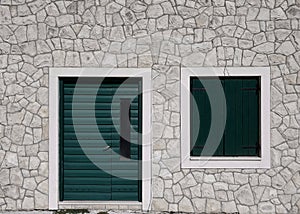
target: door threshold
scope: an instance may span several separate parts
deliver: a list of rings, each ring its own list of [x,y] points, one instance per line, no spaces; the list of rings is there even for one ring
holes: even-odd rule
[[[132,210],[141,211],[142,209],[142,202],[134,201],[62,201],[58,203],[58,208],[61,209],[75,209],[102,210]]]
[[[133,205],[141,205],[142,203],[143,202],[135,201],[60,201],[59,204],[62,205],[67,204],[65,205],[72,204],[76,204],[74,205],[81,204],[123,204],[130,205],[128,204]]]

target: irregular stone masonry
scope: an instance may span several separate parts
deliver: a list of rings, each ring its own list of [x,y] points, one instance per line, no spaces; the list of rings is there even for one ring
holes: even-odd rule
[[[299,145],[300,111],[300,0],[145,0],[141,1],[125,0],[84,0],[79,1],[29,0],[0,0],[0,210],[28,210],[48,208],[48,77],[49,67],[151,67],[153,80],[153,191],[152,210],[159,211],[264,213],[300,213],[300,149]],[[270,170],[256,169],[193,169],[189,170],[180,168],[180,66],[271,66],[271,147],[272,166]]]

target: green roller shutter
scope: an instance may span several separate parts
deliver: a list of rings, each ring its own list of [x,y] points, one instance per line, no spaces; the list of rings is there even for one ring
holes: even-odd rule
[[[98,78],[80,78],[80,81],[76,78],[60,78],[60,200],[114,200],[141,201],[141,196],[140,192],[141,184],[141,168],[140,164],[141,156],[141,141],[139,133],[141,133],[141,95],[139,94],[141,89],[141,78],[135,78],[130,79],[122,78],[106,78],[102,81]],[[129,140],[125,146],[120,135],[121,129],[125,130],[122,135],[126,134]],[[124,148],[131,159],[125,158],[120,154],[124,154]],[[127,119],[126,123],[121,123],[121,118]],[[125,105],[122,104],[125,99]],[[124,111],[125,106],[128,109]]]
[[[260,131],[259,122],[259,77],[248,77],[244,78],[234,77],[223,77],[219,78],[209,77],[203,78],[191,78],[191,92],[195,102],[191,101],[191,156],[208,156],[209,154],[201,153],[205,145],[209,146],[210,142],[206,142],[210,130],[211,122],[211,108],[208,96],[205,88],[202,84],[213,84],[217,81],[221,82],[224,92],[226,100],[226,109],[227,113],[226,122],[224,133],[219,146],[213,156],[259,156],[259,129]],[[192,115],[199,114],[200,123],[200,127],[199,129],[197,118]],[[225,111],[224,107],[220,106],[219,111]]]

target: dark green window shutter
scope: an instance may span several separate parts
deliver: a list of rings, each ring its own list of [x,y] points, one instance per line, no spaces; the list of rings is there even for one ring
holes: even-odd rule
[[[141,88],[141,79],[135,78],[129,80],[125,78],[105,78],[99,86],[100,79],[95,78],[82,78],[77,82],[78,78],[60,78],[60,200],[114,200],[141,201],[141,197],[139,188],[141,187],[140,176],[141,167],[139,161],[131,162],[120,158],[120,125],[121,107],[122,100],[130,100],[129,117],[131,127],[130,132],[130,158],[136,160],[141,160],[141,140],[135,131],[140,131],[141,115],[141,96],[139,95]],[[92,128],[93,121],[96,121],[96,127]],[[122,176],[129,177],[133,179],[124,179]],[[87,156],[93,157],[93,163]],[[101,168],[98,167],[96,163],[101,163]],[[98,137],[100,132],[102,136],[102,139]],[[90,103],[95,103],[95,105],[90,105]]]
[[[219,79],[211,78],[202,78],[200,82],[198,78],[192,78],[191,83],[191,92],[193,100],[191,106],[191,148],[193,145],[193,149],[191,151],[191,156],[198,156],[200,155],[207,156],[212,154],[202,154],[202,151],[205,145],[208,136],[210,131],[211,123],[211,108],[209,98],[207,94],[206,89],[202,83],[210,84],[214,84]],[[221,142],[214,155],[223,155],[223,142]],[[198,118],[201,119],[199,123]],[[195,115],[199,113],[199,116]]]
[[[260,101],[259,103],[260,92],[259,79],[244,79],[243,82],[243,86],[242,90],[244,99],[243,102],[243,112],[244,116],[243,117],[244,121],[243,122],[244,126],[243,127],[243,144],[242,148],[245,155],[254,156],[258,156],[260,152],[260,144],[259,140],[260,134],[260,125],[259,121],[260,115],[260,109],[259,111]]]
[[[206,142],[211,123],[211,108],[207,94],[207,93],[202,83],[215,83],[212,81],[220,81],[223,87],[226,100],[226,105],[227,113],[225,130],[219,146],[213,156],[259,156],[259,129],[260,131],[259,122],[259,77],[247,77],[243,78],[233,77],[221,77],[220,79],[211,77],[205,78],[191,78],[191,92],[196,102],[194,104],[191,100],[191,156],[206,156],[211,155],[202,153],[202,150],[205,144],[209,146],[210,142]],[[197,113],[199,111],[200,129],[197,125],[196,117],[192,116]],[[220,106],[220,111],[225,111],[224,107]],[[192,142],[196,142],[194,146]]]

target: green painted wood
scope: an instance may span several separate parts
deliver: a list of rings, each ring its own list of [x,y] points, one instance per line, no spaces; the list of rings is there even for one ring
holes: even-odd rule
[[[233,130],[235,133],[235,153],[232,155],[238,155],[236,156],[243,155],[247,155],[244,150],[241,149],[243,145],[243,134],[241,134],[243,129],[244,129],[244,108],[245,102],[244,104],[245,98],[242,90],[244,81],[242,80],[240,80],[235,90],[236,97],[235,108],[236,119],[235,124],[235,130]],[[236,130],[241,130],[237,132]],[[255,107],[258,108],[258,106]]]
[[[258,91],[254,89],[258,88],[258,79],[251,78],[245,79],[239,78],[241,79],[235,79],[226,82],[226,87],[225,87],[227,103],[227,120],[225,136],[226,146],[225,155],[232,156],[258,156],[257,150],[259,146],[258,144],[259,134],[259,114]]]
[[[91,147],[92,148],[103,148],[109,145],[113,148],[117,147],[119,143],[119,140],[85,140],[84,143],[84,147],[87,148]],[[77,141],[75,142],[77,143],[73,143],[73,140],[66,140],[65,143],[65,148],[70,147],[75,147],[75,148],[83,146]],[[138,139],[134,140],[131,140],[132,145],[133,147],[138,144]]]
[[[102,160],[104,161],[99,161],[91,163],[92,162],[83,162],[85,163],[77,162],[64,162],[64,169],[68,170],[69,169],[71,170],[80,169],[84,170],[88,168],[89,169],[97,170],[98,169],[98,165],[97,164],[102,167],[106,169],[111,169],[111,160]]]
[[[120,99],[130,99],[131,103],[130,108],[130,145],[131,159],[136,160],[141,160],[141,155],[140,138],[136,132],[141,130],[141,97],[138,92],[141,91],[141,81],[131,80],[126,84],[119,88],[120,84],[126,79],[122,78],[106,78],[99,87],[99,79],[91,78],[81,78],[79,82],[76,78],[62,78],[60,81],[60,128],[61,132],[60,139],[60,164],[61,168],[60,179],[60,200],[131,200],[136,201],[141,200],[141,185],[139,179],[141,168],[137,162],[121,161],[120,156]],[[115,176],[128,176],[133,180],[125,180]],[[90,105],[93,101],[96,105]]]
[[[88,109],[86,110],[65,110],[64,113],[65,117],[94,117],[92,116],[101,117],[109,117],[113,116],[118,117],[120,116],[120,114],[119,110],[102,110],[92,111]],[[131,111],[131,116],[133,117],[137,117],[138,115],[138,109]]]
[[[69,191],[71,192],[65,192],[64,197],[65,200],[79,200],[79,198],[83,198],[83,200],[97,200],[102,201],[111,200],[112,196],[112,194],[108,192],[104,193],[94,192],[73,192]]]
[[[113,192],[112,196],[112,200],[120,201],[124,200],[125,201],[135,201],[136,199],[137,197],[138,199],[138,193],[132,192],[116,192],[118,193]]]
[[[140,156],[137,154],[132,154],[131,157],[132,160],[140,160]],[[120,156],[119,155],[115,155],[114,157],[113,155],[111,160],[114,162],[118,161],[119,159],[120,161]]]
[[[136,170],[138,166],[138,163],[134,162],[135,163],[125,162],[115,162],[114,160],[114,164],[112,166],[112,170],[117,170],[126,168],[127,169],[132,170]]]
[[[87,95],[74,95],[76,96],[70,95],[64,95],[65,102],[72,103],[76,103],[74,104],[80,103],[84,103],[88,102],[92,103],[96,102],[97,103],[118,103],[121,98],[128,99],[133,99],[135,98],[131,95],[122,95],[116,94],[118,95],[97,95],[93,96]]]
[[[204,87],[199,79],[195,78],[191,78],[191,95],[192,93],[191,100],[192,98],[191,105],[191,136],[192,140],[191,145],[191,156],[198,156],[202,155],[204,156],[206,155],[201,153],[205,145],[207,138],[211,120],[210,119],[211,114],[210,113],[210,107],[207,94]]]
[[[223,87],[226,98],[226,104],[227,114],[225,130],[219,146],[213,156],[259,156],[259,117],[259,78],[253,77],[246,78],[234,77],[222,77],[220,80]],[[191,91],[196,103],[191,102],[191,140],[197,142],[191,152],[191,156],[204,156],[209,155],[202,152],[205,142],[209,145],[210,142],[206,142],[210,127],[211,119],[211,108],[207,94],[203,84],[214,84],[214,81],[219,81],[213,78],[201,78],[201,82],[198,78],[191,78]],[[200,129],[196,128],[197,121],[193,115],[198,113],[199,111],[200,125]],[[225,111],[225,106],[220,106],[220,111]]]
[[[203,79],[193,78],[192,81],[192,96],[195,101],[191,103],[191,114],[192,123],[191,128],[192,134],[191,132],[192,139],[195,144],[191,152],[191,156],[211,156],[211,153],[206,153],[202,150],[206,144],[209,148],[212,142],[207,141],[209,135],[211,124],[211,108],[209,98],[206,91],[204,85],[211,85],[215,84],[217,80],[214,78],[203,78]],[[223,154],[223,140],[220,144],[213,155],[216,156]],[[199,114],[200,123],[197,119],[196,114]]]
[[[113,194],[116,193],[124,193],[122,192],[126,193],[131,192],[135,194],[138,192],[138,186],[136,184],[130,185],[126,184],[128,185],[120,184],[122,185],[114,185],[112,186],[112,190]]]
[[[259,103],[259,93],[257,93],[257,90],[251,90],[249,89],[257,88],[258,86],[258,81],[253,79],[248,79],[250,80],[244,80],[243,83],[243,88],[248,90],[243,90],[243,93],[244,97],[247,97],[247,102],[248,106],[244,106],[244,108],[248,110],[247,114],[244,117],[244,123],[247,124],[247,129],[243,129],[244,131],[245,136],[249,136],[246,138],[242,148],[246,154],[250,156],[257,155],[258,155],[259,141],[259,107],[258,109]]]
[[[89,80],[78,81],[77,84],[73,84],[75,83],[73,82],[77,80],[69,80],[73,83],[68,83],[68,80],[65,79],[65,88],[93,88],[97,88],[98,90],[104,88],[115,89],[119,89],[121,83],[125,83],[121,80],[125,78],[117,78],[120,80],[117,80],[115,84],[107,83],[113,80],[111,79],[113,78],[107,78],[107,81],[105,81],[101,82],[101,85],[99,85],[99,80],[93,81],[98,83],[90,83],[91,79]],[[122,88],[136,88],[136,80],[135,83],[131,84],[126,83],[122,85]],[[85,78],[83,79],[87,79],[89,78]],[[125,80],[126,82],[128,81],[126,80]]]
[[[226,147],[225,143],[224,136],[223,136],[219,144],[219,145],[214,154],[214,156],[222,156],[224,155],[225,145]],[[226,83],[226,80],[217,78],[213,78],[212,82],[211,80],[211,85],[213,86],[220,83],[218,82],[220,81],[223,88]],[[225,116],[225,103],[221,103],[220,106],[220,108],[222,112],[221,116]],[[220,100],[223,98],[221,97],[215,97],[216,100]],[[220,123],[224,122],[224,119],[226,124],[227,122],[224,117],[223,120],[218,123]],[[216,96],[223,96],[220,94],[216,94]],[[226,96],[226,91],[225,94]],[[224,125],[223,123],[222,125]]]
[[[226,99],[227,107],[227,118],[224,137],[225,143],[224,154],[230,156],[235,156],[238,154],[243,155],[243,151],[241,151],[242,145],[242,141],[240,137],[242,136],[241,129],[239,129],[243,126],[237,126],[243,124],[243,116],[242,114],[238,114],[238,109],[242,110],[241,112],[243,112],[242,103],[242,91],[241,93],[242,81],[239,79],[233,79],[229,81],[225,81],[225,83],[224,87]]]
[[[67,147],[69,148],[64,148],[64,150],[63,150],[65,155],[85,155],[83,154],[90,155],[111,155],[111,150],[113,149],[113,150],[119,157],[120,150],[121,149],[117,147],[106,150],[105,152],[103,148],[104,147],[93,147],[95,148],[88,147],[84,148],[84,152],[81,148],[71,147]],[[132,148],[132,155],[138,154],[138,148]]]
[[[102,178],[98,177],[96,181],[93,177],[77,177],[79,178],[74,177],[71,179],[67,179],[64,184],[67,185],[78,185],[82,183],[89,183],[91,185],[110,185],[111,183],[111,181],[106,178]]]
[[[72,154],[70,155],[64,155],[63,157],[65,162],[82,163],[86,162],[90,162],[90,159],[87,158],[85,154],[76,155]],[[94,155],[90,155],[91,159],[97,162],[110,162],[112,158],[111,157],[110,155],[104,156]]]
[[[76,131],[85,132],[90,132],[92,131],[89,125],[76,125]],[[120,129],[120,125],[108,125],[103,127],[101,126],[102,127],[98,127],[97,126],[98,130],[105,132],[106,131],[110,131],[111,128],[114,128],[119,130]],[[70,132],[74,132],[75,129],[73,125],[65,125],[64,128],[65,131]],[[132,127],[137,128],[138,128],[138,125],[133,125],[131,124]]]
[[[64,185],[64,190],[68,192],[88,192],[95,193],[93,192],[109,193],[111,192],[111,188],[110,185],[100,184],[92,185],[90,184],[86,185],[82,185],[79,184],[75,185]]]
[[[118,110],[119,108],[119,103],[96,103],[92,105],[89,103],[64,103],[64,109],[67,110],[73,109],[74,110],[110,110]],[[138,103],[134,102],[131,103],[131,108],[135,110],[139,109],[138,108]]]
[[[107,125],[105,124],[111,125],[113,124],[120,125],[120,121],[119,118],[92,118],[94,119],[88,118],[75,118],[77,119],[69,118],[64,118],[64,124],[67,125],[71,125],[74,123],[77,125],[95,125],[95,121],[98,125]],[[134,125],[138,124],[138,118],[131,118],[131,124],[135,124]]]
[[[69,87],[71,88],[64,88],[64,94],[67,95],[71,95],[75,94],[82,95],[90,95],[90,96],[99,94],[100,95],[109,95],[111,96],[116,94],[125,95],[135,95],[138,93],[138,89],[136,87],[130,88],[126,87],[114,88],[115,89],[109,88],[73,88]]]
[[[72,177],[77,177],[75,178],[84,177],[93,177],[96,181],[97,179],[98,178],[107,178],[107,182],[111,179],[111,175],[101,170],[85,169],[75,169],[77,170],[71,169],[64,169],[64,180],[71,180]],[[105,170],[108,171],[110,170]],[[83,182],[82,184],[84,184]]]
[[[89,139],[87,140],[97,139],[101,139],[102,136],[102,139],[109,139],[107,140],[114,139],[118,139],[119,135],[119,133],[115,132],[107,133],[109,132],[95,133],[70,133],[66,132],[68,133],[64,133],[64,138],[67,140],[76,140],[76,139],[80,140]],[[137,139],[137,133],[131,133],[132,135],[132,139]]]

